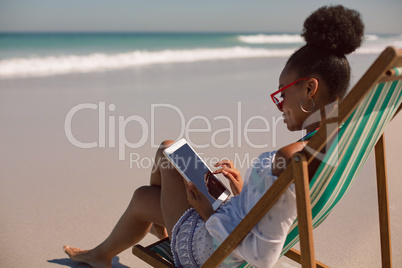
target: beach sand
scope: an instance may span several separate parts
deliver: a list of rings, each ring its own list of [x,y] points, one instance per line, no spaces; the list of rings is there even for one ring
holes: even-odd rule
[[[152,66],[118,71],[24,79],[0,80],[0,142],[1,146],[0,161],[0,267],[87,267],[68,260],[62,249],[64,244],[84,248],[92,248],[105,239],[125,209],[135,189],[148,183],[151,162],[157,145],[164,139],[178,139],[186,124],[192,129],[207,129],[210,122],[211,131],[196,131],[187,133],[193,143],[207,148],[196,148],[211,162],[212,157],[238,159],[238,168],[244,173],[247,167],[243,162],[264,151],[275,150],[301,137],[302,133],[289,133],[279,119],[280,115],[268,97],[277,87],[279,74],[285,63],[284,57],[270,59],[235,60]],[[372,155],[349,192],[328,218],[313,234],[317,258],[332,267],[380,267],[380,247],[377,215],[374,159]],[[402,131],[402,117],[400,114],[386,130],[386,135],[393,255],[394,267],[402,267],[402,256],[397,252],[402,246],[402,229],[401,196],[402,182],[399,178],[402,171],[400,164],[402,143],[398,134]],[[374,59],[372,55],[356,55],[351,57],[354,83]],[[131,253],[130,248],[114,259],[114,267],[148,267]],[[243,133],[246,124],[249,129],[261,129],[265,127],[262,117],[266,118],[270,128],[262,133]],[[275,267],[299,267],[296,263],[282,258]],[[137,144],[139,148],[118,147],[124,140]],[[71,143],[71,134],[73,139],[93,148],[79,148]],[[65,134],[70,130],[68,115],[72,117],[70,141]],[[147,235],[142,244],[155,241],[154,237]],[[233,122],[233,131],[219,131],[230,126]],[[108,140],[114,134],[114,145]],[[211,140],[211,132],[217,134]],[[216,148],[216,143],[225,148]],[[233,146],[223,146],[231,142]]]

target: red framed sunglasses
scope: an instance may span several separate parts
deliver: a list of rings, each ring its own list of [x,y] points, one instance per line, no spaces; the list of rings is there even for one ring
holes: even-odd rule
[[[277,91],[273,93],[270,95],[273,101],[279,110],[282,111],[283,107],[283,100],[279,100],[283,97],[279,95],[277,95],[288,88],[293,85],[303,80],[309,79],[311,78],[301,78],[283,87]]]

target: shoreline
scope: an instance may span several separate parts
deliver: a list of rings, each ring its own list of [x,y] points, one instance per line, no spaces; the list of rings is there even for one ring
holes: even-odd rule
[[[69,261],[62,250],[64,244],[85,248],[91,248],[103,240],[110,232],[129,202],[135,188],[148,183],[149,168],[130,168],[128,159],[129,153],[138,153],[141,158],[152,157],[155,151],[149,136],[145,144],[138,148],[125,147],[126,160],[119,160],[119,141],[125,138],[127,142],[136,143],[143,137],[143,127],[139,120],[128,123],[122,129],[119,118],[126,120],[133,116],[141,117],[149,125],[151,120],[151,104],[170,104],[182,112],[186,126],[192,118],[203,115],[211,124],[211,131],[196,133],[190,136],[193,142],[202,145],[211,142],[211,134],[216,133],[216,143],[222,145],[230,140],[230,131],[219,134],[221,130],[230,126],[226,120],[213,120],[218,116],[227,116],[233,120],[233,146],[201,148],[196,149],[207,157],[231,157],[237,154],[255,156],[264,151],[273,150],[300,138],[301,133],[289,133],[280,121],[274,126],[280,115],[268,95],[277,88],[279,74],[285,63],[285,58],[231,60],[163,65],[110,72],[8,80],[0,80],[0,121],[3,127],[0,133],[1,154],[0,205],[2,236],[0,247],[3,251],[0,262],[4,267],[25,267],[29,262],[32,267],[84,266]],[[338,267],[357,266],[378,267],[380,259],[376,213],[375,172],[373,156],[371,156],[351,189],[325,222],[314,233],[317,259],[331,266]],[[398,115],[385,132],[387,149],[393,257],[394,264],[402,263],[402,258],[395,253],[402,245],[402,240],[397,236],[401,231],[402,214],[397,208],[401,207],[402,201],[397,191],[401,186],[399,178],[402,168],[397,162],[402,156],[400,150],[402,143],[398,135],[402,129],[402,116]],[[160,108],[155,113],[154,143],[177,136],[182,125],[177,110]],[[254,144],[268,144],[262,148],[254,148],[248,144],[243,131],[248,120],[254,116],[266,117],[271,128],[262,133],[249,133],[247,137]],[[96,109],[84,108],[72,116],[71,132],[78,141],[89,144],[97,141],[98,146],[86,149],[76,147],[66,138],[65,123],[67,114],[79,104],[97,105]],[[351,55],[350,59],[353,75],[352,86],[374,59],[374,55]],[[133,256],[130,249],[119,255],[115,267],[145,267],[142,261]],[[207,129],[206,121],[194,119],[189,126],[194,129]],[[261,118],[250,122],[249,128],[263,129],[265,125]],[[297,267],[293,261],[281,259],[275,267]],[[111,147],[109,127],[115,130],[115,147]],[[148,244],[157,239],[148,235],[142,244]],[[106,122],[99,132],[99,123],[103,113]],[[238,105],[241,101],[241,123],[238,119]],[[99,115],[101,101],[106,109]],[[273,133],[277,134],[274,144]],[[246,166],[240,170],[244,174]],[[125,136],[119,136],[124,130]]]

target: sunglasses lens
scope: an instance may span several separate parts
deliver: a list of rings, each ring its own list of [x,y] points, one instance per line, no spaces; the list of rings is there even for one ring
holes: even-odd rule
[[[280,100],[275,96],[273,98],[276,105],[279,110],[282,110],[282,101],[278,101]]]

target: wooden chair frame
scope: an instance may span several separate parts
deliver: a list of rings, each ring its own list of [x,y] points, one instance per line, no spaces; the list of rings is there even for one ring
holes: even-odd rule
[[[313,240],[313,232],[311,206],[309,190],[308,166],[317,156],[308,152],[320,152],[336,134],[336,129],[331,133],[317,132],[309,142],[309,146],[312,150],[307,151],[303,150],[293,156],[292,162],[233,231],[204,264],[203,267],[217,267],[242,240],[269,210],[292,183],[295,183],[300,243],[301,252],[294,249],[289,250],[285,255],[291,259],[301,264],[303,268],[308,267],[329,267],[315,260]],[[372,88],[376,83],[402,79],[402,76],[391,77],[390,68],[402,66],[402,51],[389,47],[381,54],[347,96],[340,104],[337,121],[340,126],[351,114],[363,98]],[[382,135],[375,147],[378,199],[381,243],[381,253],[382,267],[392,267],[390,226],[387,181],[385,152],[384,135]],[[133,253],[155,267],[174,267],[150,249],[158,242],[145,248],[139,245],[133,246]],[[402,104],[398,109],[397,113],[401,110]]]
[[[160,268],[173,268],[176,267],[169,262],[164,259],[154,251],[150,249],[161,243],[163,243],[168,240],[168,237],[150,245],[146,247],[144,247],[140,245],[135,245],[132,249],[132,253],[153,267]]]

